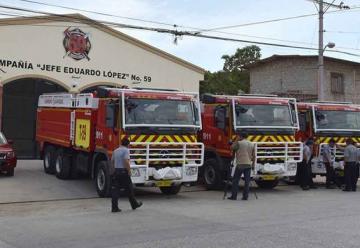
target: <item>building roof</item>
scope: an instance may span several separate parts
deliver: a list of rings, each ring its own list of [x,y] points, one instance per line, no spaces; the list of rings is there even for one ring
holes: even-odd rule
[[[0,19],[0,26],[19,25],[25,25],[46,23],[57,22],[74,22],[86,24],[109,34],[115,37],[123,40],[132,44],[155,54],[171,61],[201,74],[205,74],[205,69],[202,68],[184,60],[148,44],[121,32],[101,23],[91,19],[83,15],[75,13],[77,14],[58,14],[54,15],[34,16],[28,17],[6,18]]]
[[[274,62],[272,61],[277,61],[285,59],[312,59],[316,60],[318,59],[318,55],[276,55],[276,54],[264,59],[262,59],[254,63],[247,65],[246,68],[250,69],[256,67],[269,63]],[[336,62],[340,63],[345,64],[356,66],[360,66],[360,63],[352,61],[341,59],[325,56],[324,57],[324,61]]]

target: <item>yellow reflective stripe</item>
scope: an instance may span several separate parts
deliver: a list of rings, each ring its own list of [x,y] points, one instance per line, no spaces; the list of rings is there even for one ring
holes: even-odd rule
[[[146,142],[152,142],[155,136],[156,135],[150,135],[146,140]]]
[[[281,142],[285,142],[284,137],[285,136],[276,136],[279,141]]]
[[[146,136],[144,135],[140,135],[137,140],[137,142],[142,142],[143,140]]]
[[[164,135],[159,135],[154,142],[159,142],[163,139]]]
[[[259,141],[261,137],[262,136],[256,136],[253,140],[253,142],[259,142]]]
[[[188,136],[184,135],[182,136],[183,138],[184,139],[186,140],[186,142],[191,143],[191,141]]]
[[[177,135],[174,136],[175,138],[178,142],[182,142],[182,139]]]
[[[169,142],[175,143],[175,142],[171,136],[166,136],[166,138],[167,138]]]
[[[275,136],[269,136],[272,141],[274,142],[278,142],[278,141]]]
[[[249,135],[247,139],[247,140],[252,141],[254,139],[254,135]]]

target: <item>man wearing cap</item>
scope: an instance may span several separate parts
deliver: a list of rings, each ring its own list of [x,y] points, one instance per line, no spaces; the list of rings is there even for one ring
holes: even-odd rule
[[[242,200],[248,200],[249,189],[251,177],[251,168],[253,164],[254,160],[255,151],[254,146],[251,142],[246,139],[247,135],[243,132],[241,132],[236,139],[230,148],[235,152],[235,159],[236,163],[235,172],[233,177],[232,188],[232,195],[227,199],[232,200],[236,200],[237,198],[239,183],[242,174],[243,174],[245,183],[243,193]]]
[[[125,137],[121,142],[121,146],[114,150],[112,156],[111,161],[112,171],[112,212],[119,212],[122,210],[118,208],[118,201],[120,194],[121,189],[124,189],[133,210],[140,207],[142,204],[142,202],[138,202],[135,198],[131,179],[130,160],[130,155],[128,147],[131,142]]]

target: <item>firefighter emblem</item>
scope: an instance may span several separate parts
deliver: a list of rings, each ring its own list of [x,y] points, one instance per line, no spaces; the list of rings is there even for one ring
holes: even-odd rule
[[[63,46],[64,46],[66,53],[63,57],[68,56],[74,59],[75,60],[81,60],[85,58],[90,61],[89,55],[88,57],[91,47],[91,45],[88,34],[84,33],[83,31],[78,28],[74,28],[68,27],[64,32]]]

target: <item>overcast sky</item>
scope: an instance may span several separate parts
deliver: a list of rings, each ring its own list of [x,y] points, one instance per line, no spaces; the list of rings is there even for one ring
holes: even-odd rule
[[[204,29],[250,23],[280,18],[316,13],[316,6],[309,0],[257,0],[253,1],[247,0],[196,0],[113,0],[33,0],[40,2],[96,11],[127,17],[136,18],[177,25]],[[197,65],[211,71],[221,70],[223,63],[221,56],[225,54],[233,54],[236,49],[248,45],[244,43],[221,41],[192,37],[183,37],[178,40],[178,45],[173,44],[173,35],[143,31],[120,29],[121,31]],[[202,33],[208,35],[219,36],[250,40],[311,47],[316,47],[318,36],[318,16],[311,16],[302,18],[277,22],[219,30],[230,34],[211,32]],[[360,62],[360,4],[360,0],[343,0],[346,5],[359,7],[349,10],[325,14],[325,44],[330,41],[335,42],[338,50],[359,54],[359,56],[350,56],[341,54],[326,52],[327,56],[343,58]],[[17,6],[57,13],[74,13],[79,11],[66,10],[58,8],[27,3],[17,0],[0,0],[1,5]],[[316,54],[316,51],[261,46],[263,58],[276,54]],[[165,28],[172,28],[168,26],[86,13],[81,13],[94,19],[104,20],[137,25]],[[190,28],[179,28],[179,30],[190,30]],[[337,10],[332,7],[329,11]],[[257,38],[250,36],[265,37]],[[339,0],[334,1],[339,4]]]

